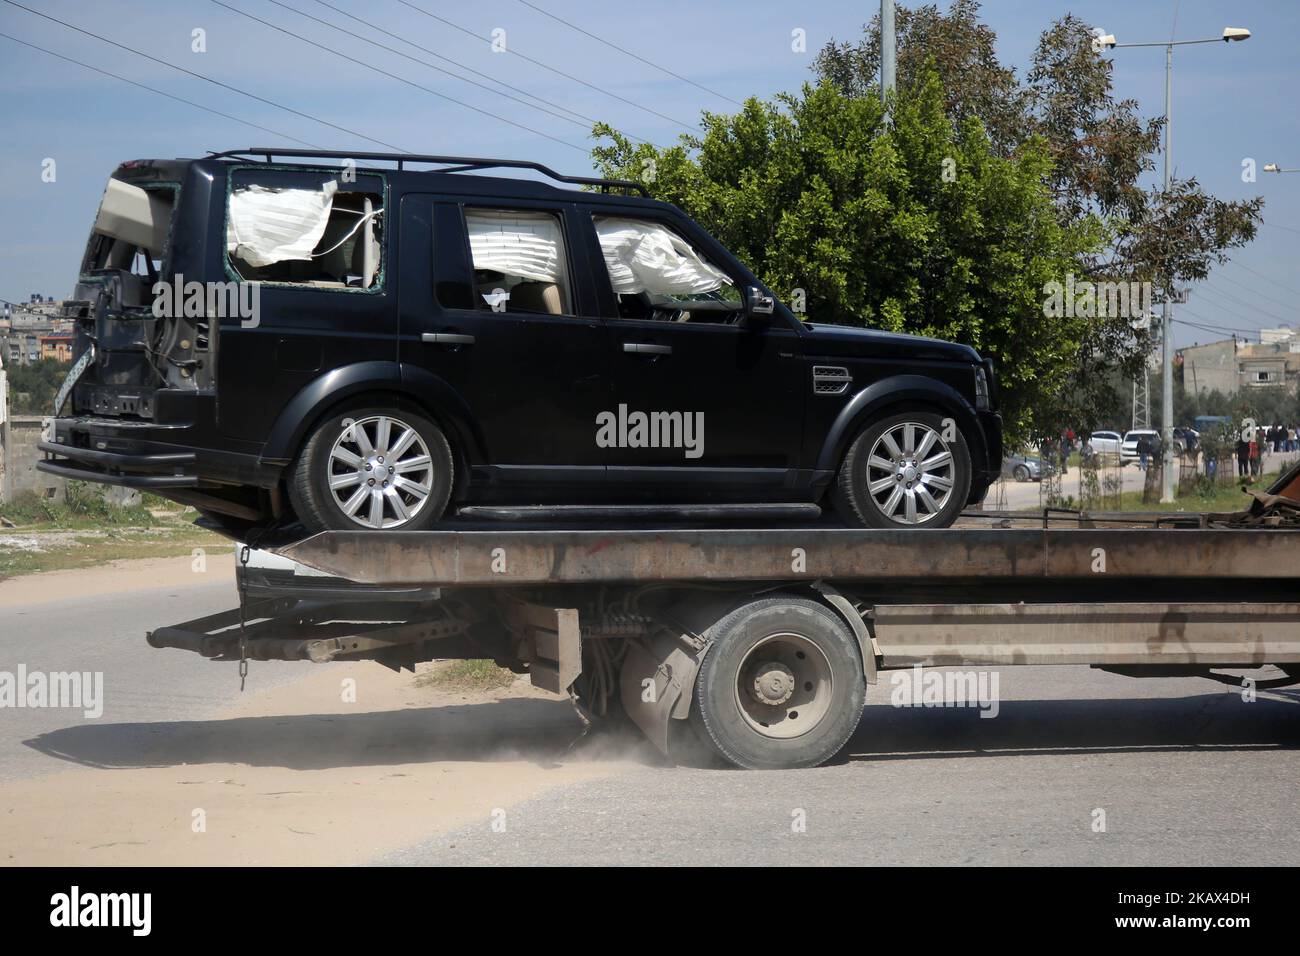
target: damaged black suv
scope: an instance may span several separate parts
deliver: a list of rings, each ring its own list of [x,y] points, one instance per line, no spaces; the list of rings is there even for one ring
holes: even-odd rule
[[[40,469],[60,476],[144,488],[195,507],[232,533],[295,518],[309,529],[425,529],[450,518],[577,520],[625,516],[813,518],[830,500],[852,524],[879,527],[946,527],[997,478],[1003,453],[991,364],[965,345],[799,320],[741,263],[675,206],[644,198],[637,183],[561,176],[535,163],[396,154],[279,151],[258,148],[193,159],[132,161],[115,169],[98,212],[68,315],[75,320],[77,360],[61,393]],[[497,168],[526,169],[560,183],[482,174]]]

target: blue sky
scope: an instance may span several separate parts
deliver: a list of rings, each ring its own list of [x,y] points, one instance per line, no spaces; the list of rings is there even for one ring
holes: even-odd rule
[[[596,118],[663,145],[704,110],[727,111],[747,96],[793,89],[809,78],[812,56],[827,39],[855,39],[877,5],[869,0],[796,4],[763,0],[680,0],[619,4],[580,0],[528,1],[693,82],[677,79],[547,17],[520,0],[408,0],[484,38],[476,39],[394,0],[325,0],[339,12],[313,0],[220,0],[225,3],[467,104],[457,104],[337,57],[205,0],[19,0],[28,6],[161,59],[409,151],[532,158],[574,174],[589,171],[587,121],[572,114]],[[1300,174],[1263,174],[1265,162],[1300,168],[1300,66],[1300,4],[1290,0],[1076,2],[988,0],[983,19],[998,33],[1000,57],[1023,72],[1041,29],[1068,11],[1128,42],[1166,40],[1174,29],[1179,40],[1215,36],[1226,26],[1247,26],[1255,35],[1245,43],[1192,46],[1174,52],[1174,155],[1177,175],[1193,175],[1222,198],[1266,197],[1265,222],[1256,241],[1195,289],[1179,317],[1219,329],[1250,330],[1300,321]],[[122,159],[198,155],[210,150],[288,141],[69,64],[0,37],[0,223],[0,298],[68,294],[106,174]],[[0,2],[0,31],[281,133],[330,149],[383,148],[327,126],[169,69]],[[1147,116],[1163,112],[1163,49],[1114,51],[1117,94],[1135,98]],[[554,103],[552,116],[312,22],[294,8],[464,76],[469,68]],[[485,39],[502,28],[507,47],[587,82],[588,86],[491,48]],[[345,12],[459,63],[451,64],[345,17]],[[1180,324],[1177,345],[1226,336]],[[1243,159],[1254,158],[1260,171],[1254,184],[1240,179]],[[47,156],[57,161],[57,181],[41,182],[41,163]],[[808,53],[790,51],[793,29],[806,30]],[[207,53],[191,52],[191,34],[205,30]]]

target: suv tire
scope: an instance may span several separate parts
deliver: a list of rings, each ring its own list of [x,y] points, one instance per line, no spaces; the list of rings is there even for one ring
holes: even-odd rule
[[[314,427],[293,467],[288,484],[289,498],[298,518],[311,530],[427,530],[444,515],[453,485],[453,457],[443,431],[426,416],[409,407],[366,406],[333,413]]]
[[[962,433],[953,427],[951,441],[943,437],[952,422],[932,412],[913,411],[894,414],[866,425],[853,442],[843,460],[835,488],[835,500],[845,518],[870,528],[948,528],[956,519],[968,500],[972,473],[969,451]]]

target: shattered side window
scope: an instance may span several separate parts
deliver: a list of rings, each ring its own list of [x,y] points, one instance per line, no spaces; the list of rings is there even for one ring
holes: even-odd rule
[[[612,291],[617,299],[619,317],[651,320],[721,324],[735,324],[742,313],[740,292],[727,274],[709,261],[678,233],[658,222],[636,218],[595,215],[593,221]]]
[[[226,248],[230,268],[244,281],[292,284],[321,289],[378,289],[382,286],[383,264],[384,193],[380,177],[363,175],[348,183],[326,173],[250,169],[233,172],[227,205]]]

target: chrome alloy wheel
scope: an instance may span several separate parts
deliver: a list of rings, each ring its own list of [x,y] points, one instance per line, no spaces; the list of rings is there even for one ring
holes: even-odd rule
[[[935,518],[943,509],[954,488],[956,465],[951,450],[937,430],[921,422],[900,422],[889,427],[875,442],[866,465],[866,485],[869,493],[882,513],[891,521],[907,525],[920,525]]]
[[[382,415],[344,421],[342,432],[332,445],[327,466],[327,484],[340,510],[358,526],[374,529],[398,528],[412,520],[426,505],[434,483],[433,463],[428,449],[415,428],[397,418]]]

